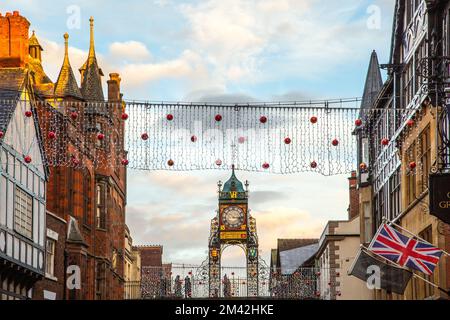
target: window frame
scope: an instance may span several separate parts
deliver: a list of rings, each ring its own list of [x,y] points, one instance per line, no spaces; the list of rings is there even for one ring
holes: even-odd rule
[[[33,202],[34,199],[32,195],[20,187],[16,185],[14,191],[14,209],[13,220],[14,218],[13,225],[14,231],[28,239],[33,240],[33,217],[34,213]],[[27,205],[27,212],[20,212],[20,217],[18,215],[19,207],[18,209],[19,204],[22,205],[22,203],[18,203],[18,195],[24,195],[29,202],[25,205]],[[29,228],[23,227],[25,222]],[[23,215],[25,215],[26,220],[23,219]],[[24,200],[22,197],[22,201]],[[29,209],[28,207],[29,203]]]

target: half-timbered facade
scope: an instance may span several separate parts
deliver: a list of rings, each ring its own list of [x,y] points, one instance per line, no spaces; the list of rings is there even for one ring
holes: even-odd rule
[[[46,204],[46,184],[47,174],[41,140],[37,117],[29,85],[29,75],[26,70],[19,68],[1,68],[0,73],[0,78],[2,85],[0,89],[0,235],[0,300],[6,300],[27,299],[32,297],[34,284],[45,275]],[[7,104],[1,102],[8,99]]]
[[[440,115],[445,108],[445,78],[448,82],[448,48],[450,27],[449,20],[449,9],[450,1],[400,0],[396,1],[390,60],[388,64],[380,65],[388,71],[388,77],[375,99],[362,107],[364,125],[358,130],[360,168],[359,174],[361,229],[361,243],[367,244],[384,219],[396,222],[413,233],[441,248],[448,250],[450,227],[430,214],[428,209],[429,197],[428,181],[430,173],[445,170],[448,147],[442,142],[448,138],[448,130],[438,130],[438,120],[448,124],[448,119],[440,120]],[[408,286],[403,297],[383,291],[375,291],[375,297],[381,299],[429,299],[448,298],[443,292],[419,279],[413,279]],[[433,276],[428,279],[442,288],[449,288],[450,268],[448,258],[443,258]],[[371,108],[370,112],[364,113],[364,108]]]

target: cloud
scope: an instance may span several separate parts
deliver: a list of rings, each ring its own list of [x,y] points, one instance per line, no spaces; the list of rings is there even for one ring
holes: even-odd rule
[[[111,58],[116,58],[124,61],[125,63],[130,62],[143,61],[141,60],[151,59],[151,55],[146,45],[141,42],[135,41],[127,41],[125,42],[113,42],[109,47],[109,54],[113,57]]]

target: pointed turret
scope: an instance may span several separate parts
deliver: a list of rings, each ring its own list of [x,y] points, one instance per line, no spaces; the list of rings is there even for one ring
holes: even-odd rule
[[[371,108],[381,89],[383,85],[380,69],[379,63],[376,51],[374,50],[371,55],[368,71],[365,84],[364,91],[361,103],[361,111],[363,114],[363,110]]]
[[[34,87],[35,91],[39,93],[42,96],[48,97],[52,97],[54,92],[54,85],[50,78],[46,74],[43,68],[42,63],[42,54],[43,49],[39,42],[34,30],[33,29],[31,37],[28,40],[28,48],[29,54],[28,63],[28,67],[33,75],[32,80]]]
[[[226,182],[225,183],[222,190],[224,192],[245,192],[245,190],[242,182],[238,180],[235,174],[235,168],[233,164],[232,169],[232,174],[228,181]]]
[[[81,99],[83,98],[80,91],[78,86],[72,69],[70,63],[68,53],[68,42],[69,36],[66,32],[64,35],[65,43],[65,53],[62,67],[59,74],[58,79],[55,85],[55,92],[54,90],[55,97],[61,98],[70,97]]]
[[[104,101],[104,96],[102,88],[101,77],[104,75],[102,71],[99,67],[96,57],[94,43],[94,20],[92,16],[90,19],[90,43],[89,52],[87,60],[84,64],[79,70],[81,74],[81,92],[85,100],[90,101]]]
[[[43,49],[38,40],[35,34],[35,32],[33,29],[32,34],[32,35],[29,40],[29,52],[30,56],[34,59],[39,59],[37,60],[42,61],[41,57],[41,53],[43,50]]]

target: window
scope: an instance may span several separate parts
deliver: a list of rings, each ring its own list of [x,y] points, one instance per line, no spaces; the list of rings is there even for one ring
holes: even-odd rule
[[[406,174],[407,185],[405,186],[409,189],[407,189],[407,195],[408,205],[412,203],[412,202],[416,200],[416,169],[411,169],[410,170],[409,165],[411,162],[415,162],[416,156],[415,154],[416,150],[416,145],[414,141],[409,148],[406,153]]]
[[[32,197],[24,191],[18,187],[16,187],[15,192],[14,222],[14,229],[19,233],[28,238],[32,239],[32,227],[33,223],[32,218],[33,214],[32,205]]]
[[[96,128],[97,134],[103,133],[103,127],[101,123],[96,123]],[[104,140],[96,139],[96,146],[100,148],[103,148],[104,146]]]
[[[420,191],[421,193],[427,190],[428,186],[428,180],[431,167],[431,151],[430,132],[430,128],[428,125],[422,132],[419,137],[420,145],[420,151],[419,160],[421,165],[422,171],[420,176],[421,180],[420,185]]]
[[[400,214],[401,210],[401,180],[400,169],[397,169],[395,173],[391,176],[390,181],[390,218],[391,220],[395,218]]]
[[[416,288],[416,294],[420,294],[415,298],[419,299],[422,299],[427,298],[433,295],[434,293],[434,287],[430,284],[423,281],[419,281],[415,283],[420,288]],[[430,243],[432,243],[433,239],[432,238],[432,226],[430,225],[422,231],[419,235],[421,238]],[[431,281],[429,282],[434,282],[433,276],[425,276],[426,280]]]
[[[51,276],[54,276],[54,267],[55,257],[56,243],[55,239],[47,238],[46,245],[46,273]]]
[[[87,225],[90,223],[91,209],[91,179],[90,173],[87,171],[84,172],[83,187],[83,223]]]
[[[97,228],[106,229],[106,188],[104,184],[97,184],[96,189],[96,224]]]
[[[413,68],[413,64],[411,61],[405,68],[402,75],[403,89],[403,107],[406,108],[413,98],[414,90],[413,86],[414,86]]]
[[[115,270],[117,269],[117,252],[114,248],[113,250],[112,257],[111,262],[112,260],[112,269]]]
[[[373,233],[372,219],[371,212],[370,202],[363,202],[364,223],[364,243],[370,243],[372,239]]]

